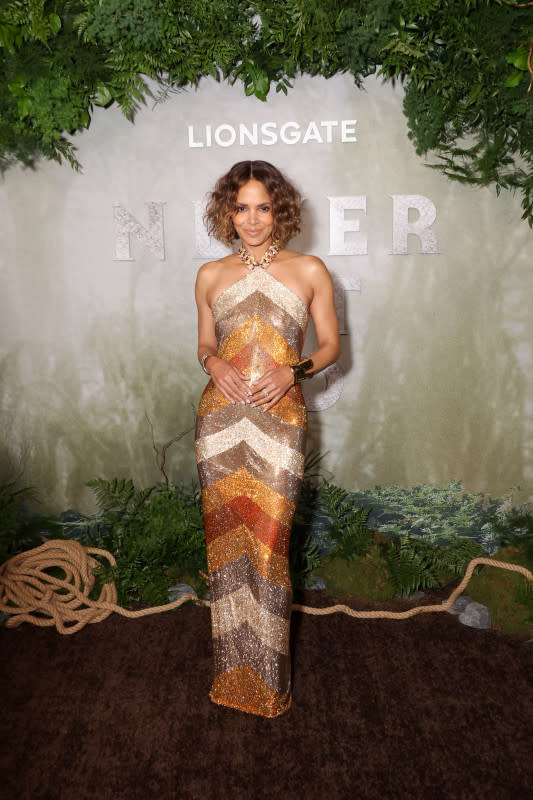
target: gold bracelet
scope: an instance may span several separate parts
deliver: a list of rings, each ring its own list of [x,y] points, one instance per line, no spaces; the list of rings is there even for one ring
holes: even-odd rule
[[[312,359],[308,358],[302,360],[296,364],[290,366],[293,373],[294,379],[294,383],[296,384],[313,377],[313,373],[307,371],[313,368],[313,363]]]

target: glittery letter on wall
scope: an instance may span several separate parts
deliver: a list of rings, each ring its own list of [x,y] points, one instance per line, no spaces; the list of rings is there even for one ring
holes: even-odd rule
[[[340,398],[343,388],[344,374],[340,366],[336,362],[327,368],[311,381],[305,382],[301,384],[306,403],[307,409],[314,412],[324,410],[330,407]],[[326,386],[324,391],[317,391],[317,385],[321,378],[325,378]]]
[[[361,292],[361,280],[358,278],[332,276],[334,285],[334,299],[335,307],[339,324],[339,332],[341,335],[349,333],[345,326],[345,302],[344,291],[352,291]]]
[[[164,203],[147,202],[148,214],[148,229],[141,225],[133,215],[120,204],[113,205],[113,209],[116,233],[115,238],[115,261],[132,261],[130,236],[133,235],[160,260],[165,260],[165,243],[164,239],[163,210]]]
[[[351,218],[345,219],[345,210],[362,210],[366,215],[366,196],[340,196],[338,197],[329,197],[330,205],[330,244],[329,255],[366,255],[368,251],[366,235],[361,234],[348,242],[344,240],[346,233],[360,233],[360,220]]]
[[[392,195],[393,201],[393,245],[392,250],[393,254],[408,254],[408,235],[413,234],[419,237],[421,248],[420,252],[426,254],[435,254],[439,252],[436,236],[430,228],[436,218],[436,207],[430,199],[421,195]],[[409,208],[417,209],[419,215],[416,220],[409,222]]]
[[[209,236],[206,229],[203,221],[204,205],[201,201],[193,201],[194,210],[194,214],[196,257],[212,260],[227,256],[232,250]]]

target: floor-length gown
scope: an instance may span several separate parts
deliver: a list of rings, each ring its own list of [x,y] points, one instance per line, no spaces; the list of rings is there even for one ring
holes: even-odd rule
[[[289,570],[289,537],[303,472],[307,412],[299,384],[295,386],[269,411],[228,401],[210,380],[200,400],[196,428],[196,457],[201,486],[208,561],[214,660],[214,680],[209,697],[216,703],[272,718],[287,710],[291,702],[291,674],[289,634],[292,593]],[[299,361],[309,314],[303,300],[261,266],[257,266],[221,293],[212,307],[219,356],[255,381],[270,368]]]

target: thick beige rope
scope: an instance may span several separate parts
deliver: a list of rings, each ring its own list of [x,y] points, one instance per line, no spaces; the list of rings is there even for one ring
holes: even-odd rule
[[[209,605],[208,601],[199,600],[190,592],[170,604],[133,611],[118,606],[116,588],[113,582],[103,584],[98,600],[89,598],[95,584],[94,569],[103,566],[94,556],[105,558],[112,568],[117,563],[110,553],[101,549],[85,547],[75,540],[52,540],[38,547],[15,556],[0,566],[0,610],[11,615],[6,622],[6,627],[16,627],[25,622],[44,627],[55,625],[60,634],[70,634],[76,632],[89,623],[99,622],[114,612],[129,618],[135,618],[175,609],[189,600],[195,600],[203,605]],[[357,611],[345,605],[317,608],[295,604],[292,609],[314,615],[324,615],[340,612],[359,619],[380,618],[401,619],[428,612],[447,611],[466,587],[476,566],[483,564],[518,572],[533,581],[533,574],[522,566],[485,558],[476,558],[471,561],[461,582],[444,604],[419,606],[401,612],[377,611]],[[55,578],[47,572],[51,568],[64,570],[65,579]]]
[[[6,622],[6,627],[17,627],[25,621],[43,627],[55,625],[59,633],[66,634],[75,633],[87,624],[101,621],[114,612],[130,618],[135,618],[177,608],[188,600],[196,600],[196,595],[188,593],[172,603],[161,606],[133,611],[118,606],[115,582],[104,583],[99,596],[96,600],[89,597],[95,583],[94,569],[103,566],[94,556],[100,556],[107,560],[112,568],[117,562],[108,551],[96,548],[85,547],[75,540],[51,540],[38,547],[15,556],[0,566],[0,610],[13,615]],[[51,568],[60,568],[66,574],[64,579],[54,577],[45,571]]]
[[[341,612],[356,618],[379,618],[402,619],[410,617],[420,613],[447,611],[464,590],[469,582],[475,568],[482,564],[506,569],[520,573],[533,582],[533,574],[523,566],[480,557],[470,560],[464,576],[460,583],[444,603],[437,605],[427,605],[417,606],[402,612],[392,612],[383,610],[375,611],[357,611],[345,605],[337,605],[324,608],[315,608],[293,604],[292,609],[315,615],[321,615]]]

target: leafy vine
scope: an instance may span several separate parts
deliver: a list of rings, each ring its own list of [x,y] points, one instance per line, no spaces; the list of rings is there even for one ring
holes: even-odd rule
[[[498,193],[503,188],[522,193],[523,216],[533,227],[533,106],[531,102],[533,79],[533,3],[508,0],[278,0],[274,3],[263,0],[121,0],[5,0],[0,11],[0,64],[4,78],[0,83],[0,163],[5,168],[16,161],[31,166],[40,155],[79,166],[70,136],[89,126],[95,106],[117,104],[130,119],[150,95],[146,78],[156,81],[162,89],[156,99],[164,99],[169,92],[196,85],[205,76],[242,83],[245,93],[266,100],[270,90],[287,93],[298,74],[330,76],[348,71],[359,88],[366,76],[376,73],[389,81],[400,81],[405,87],[404,111],[407,118],[409,136],[419,154],[431,154],[434,167],[453,180],[475,185],[493,185]]]

